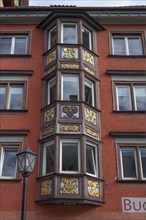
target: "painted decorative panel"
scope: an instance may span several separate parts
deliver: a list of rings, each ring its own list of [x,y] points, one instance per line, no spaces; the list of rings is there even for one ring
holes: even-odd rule
[[[46,65],[50,64],[51,63],[56,60],[56,51],[55,50],[53,51],[47,55],[46,60]]]
[[[83,53],[83,57],[84,61],[88,62],[89,63],[94,66],[94,58],[92,54],[84,50]]]
[[[93,111],[86,108],[85,109],[85,119],[90,122],[94,124],[96,124],[96,113]]]
[[[41,196],[48,195],[52,194],[53,188],[53,180],[51,179],[49,180],[47,180],[41,181]]]
[[[64,118],[79,118],[79,106],[75,106],[71,105],[73,106],[64,105],[60,108],[62,108],[61,111],[61,116]]]
[[[96,74],[92,69],[91,71],[91,69],[84,65],[83,68],[83,69],[91,75],[93,75],[95,78]]]
[[[71,194],[78,195],[79,193],[79,182],[78,178],[61,178],[60,187],[60,193],[63,194]]]
[[[63,132],[80,132],[80,126],[78,125],[61,125],[60,127],[60,131]]]
[[[62,58],[67,59],[78,59],[78,48],[62,48]]]
[[[49,110],[45,111],[44,116],[44,123],[46,126],[54,119],[55,115],[55,107],[50,108]]]
[[[99,198],[100,196],[100,187],[99,182],[95,182],[95,181],[88,180],[88,194],[90,197],[94,197]]]

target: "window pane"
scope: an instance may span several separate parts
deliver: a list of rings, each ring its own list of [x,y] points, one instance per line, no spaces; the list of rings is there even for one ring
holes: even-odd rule
[[[17,150],[15,150],[5,149],[4,152],[4,158],[2,172],[2,176],[12,177],[16,177],[16,156]]]
[[[18,109],[16,110],[22,109],[23,103],[23,87],[21,87],[11,86],[10,101],[10,109]]]
[[[126,55],[125,40],[123,37],[119,38],[121,37],[117,38],[114,37],[113,39],[114,53],[116,55]]]
[[[86,161],[87,159],[86,164],[87,173],[89,173],[93,175],[96,175],[96,160],[95,151],[95,147],[87,145],[86,152]]]
[[[128,86],[119,86],[117,87],[118,99],[118,110],[121,111],[126,111],[131,110],[131,102],[130,91],[130,87]]]
[[[2,85],[0,87],[0,109],[4,109],[5,108],[5,104],[6,92],[6,87]]]
[[[46,147],[46,173],[50,173],[53,172],[54,168],[53,170],[54,166],[54,145]]]
[[[78,161],[78,143],[64,142],[62,144],[62,171],[77,171],[79,170],[78,166],[79,168]]]
[[[0,54],[11,54],[11,46],[12,38],[10,37],[6,37],[4,38],[0,38]]]
[[[146,150],[142,150],[140,151],[141,155],[142,169],[143,173],[143,177],[146,178]]]
[[[76,26],[75,24],[63,24],[63,43],[70,44],[75,44],[77,43],[77,39]]]
[[[142,53],[141,43],[140,38],[132,38],[128,37],[128,43],[129,51],[129,55],[141,55]]]
[[[90,40],[91,34],[91,33],[85,29],[82,29],[82,35],[83,41],[83,45],[89,49],[91,49],[91,44],[90,46],[91,41],[90,43],[91,38]]]
[[[78,76],[63,76],[63,100],[75,101],[79,100],[78,93],[79,95],[79,87]]]
[[[48,82],[48,104],[49,104],[56,100],[56,80],[55,79]]]
[[[26,54],[27,52],[27,38],[26,37],[20,38],[16,37],[15,39],[15,43],[14,54]]]
[[[135,98],[136,106],[136,110],[141,111],[142,111],[146,110],[146,86],[135,86],[134,90],[135,88]]]
[[[93,83],[89,81],[85,80],[85,102],[91,105],[94,105],[94,97],[93,96],[94,92],[93,87]]]
[[[122,154],[123,170],[123,176],[126,178],[135,178],[137,177],[136,170],[136,166],[135,162],[136,163],[134,150],[130,149],[132,150],[128,149],[130,150],[126,149],[128,150],[122,150]]]
[[[49,33],[49,48],[53,47],[56,43],[57,36],[56,27],[52,29]]]

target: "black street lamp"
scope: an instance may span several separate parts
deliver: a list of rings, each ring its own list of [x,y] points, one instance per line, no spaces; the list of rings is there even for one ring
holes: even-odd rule
[[[27,148],[23,149],[25,150],[19,153],[17,153],[17,159],[18,169],[19,173],[21,173],[23,177],[23,189],[22,202],[21,219],[22,220],[26,220],[26,202],[27,192],[27,188],[28,178],[31,172],[32,174],[34,167],[37,155],[37,154],[32,151],[28,146]]]

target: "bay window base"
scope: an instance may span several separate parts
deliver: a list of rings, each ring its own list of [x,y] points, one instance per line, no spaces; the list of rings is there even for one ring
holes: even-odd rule
[[[53,204],[74,205],[95,205],[99,206],[103,204],[103,180],[95,177],[93,177],[86,175],[76,174],[78,175],[70,174],[53,174],[48,176],[40,177],[38,179],[38,197],[36,202],[39,204]]]

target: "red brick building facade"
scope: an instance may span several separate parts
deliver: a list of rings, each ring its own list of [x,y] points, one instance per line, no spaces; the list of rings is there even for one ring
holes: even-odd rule
[[[137,7],[97,8],[80,8],[72,6],[64,7],[51,6],[53,7],[7,7],[1,8],[0,63],[1,68],[0,83],[0,220],[20,220],[22,185],[22,180],[17,171],[16,153],[28,146],[39,155],[33,174],[29,178],[27,208],[27,220],[67,220],[71,219],[82,220],[118,220],[128,219],[144,220],[146,216],[146,88],[146,6]]]

